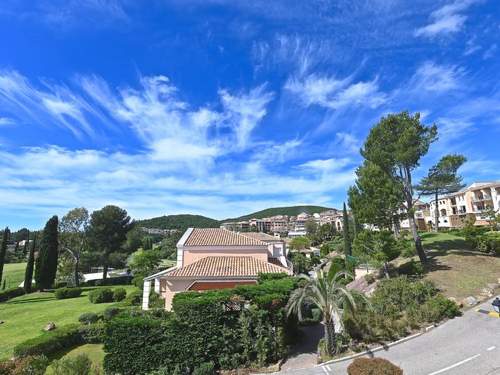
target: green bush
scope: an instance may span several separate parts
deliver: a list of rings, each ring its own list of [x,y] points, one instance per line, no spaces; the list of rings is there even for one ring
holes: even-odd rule
[[[80,354],[75,357],[63,358],[53,361],[51,365],[52,375],[90,375],[92,370],[92,362],[86,354]]]
[[[117,288],[113,290],[113,301],[118,302],[119,302],[125,299],[127,294],[126,290],[123,288]]]
[[[113,300],[113,292],[111,289],[107,288],[98,288],[98,289],[91,290],[89,294],[89,298],[90,302],[95,304],[112,302]]]
[[[104,343],[106,354],[104,362],[105,370],[110,373],[119,373],[125,375],[142,373],[146,374],[159,369],[165,373],[190,373],[205,363],[212,362],[215,369],[224,368],[234,368],[255,364],[260,366],[276,361],[284,356],[296,327],[295,319],[288,319],[284,309],[289,295],[297,283],[289,277],[270,280],[254,285],[247,285],[232,289],[208,291],[203,293],[193,292],[177,293],[173,301],[174,313],[166,314],[163,310],[147,312],[132,311],[128,314],[124,313],[107,322]],[[251,305],[244,309],[246,303]]]
[[[82,289],[80,288],[63,287],[55,290],[55,295],[56,299],[62,299],[75,298],[80,296],[82,292]]]
[[[192,375],[214,375],[215,373],[215,367],[213,363],[214,362],[206,362],[208,363],[204,363],[194,369]]]
[[[137,306],[141,305],[142,297],[142,291],[140,290],[135,290],[130,293],[127,296],[124,301],[124,304],[128,306]]]
[[[490,253],[496,255],[500,255],[500,232],[494,232],[490,231],[480,235],[477,238],[477,249],[482,252],[486,253]]]
[[[44,375],[49,364],[49,360],[43,355],[38,356],[29,356],[8,360],[0,363],[0,375]]]
[[[108,307],[104,310],[103,315],[104,320],[107,321],[112,319],[119,314],[122,310],[120,308],[113,306],[109,306],[111,307]]]
[[[352,247],[353,255],[358,258],[361,262],[374,263],[378,264],[391,261],[399,256],[402,250],[400,245],[396,240],[394,236],[391,232],[385,230],[379,231],[363,230],[358,233],[353,242]]]
[[[84,313],[79,316],[78,320],[80,323],[87,324],[91,324],[96,322],[99,320],[99,316],[96,313],[90,312],[86,313]]]
[[[3,302],[8,300],[25,294],[25,292],[23,288],[17,287],[16,288],[12,288],[1,291],[0,292],[0,302]]]
[[[397,269],[398,274],[401,275],[412,276],[416,276],[418,277],[424,274],[424,269],[421,263],[411,259],[411,260],[400,265]]]
[[[348,375],[403,375],[403,370],[385,359],[381,358],[357,358],[348,366],[347,371]]]
[[[442,295],[439,294],[434,296],[429,299],[414,312],[418,315],[414,317],[419,321],[431,322],[435,323],[440,321],[446,318],[453,318],[457,316],[461,315],[460,309],[456,303],[448,299]]]
[[[105,323],[101,321],[96,322],[91,324],[85,324],[79,327],[79,333],[85,343],[91,344],[102,343],[104,339],[105,327]]]
[[[66,326],[60,327],[53,331],[45,332],[39,336],[25,341],[19,344],[14,347],[14,355],[17,357],[40,355],[44,355],[49,356],[62,350],[67,350],[71,348],[83,344],[83,339],[79,332],[79,328],[78,325],[68,325]]]

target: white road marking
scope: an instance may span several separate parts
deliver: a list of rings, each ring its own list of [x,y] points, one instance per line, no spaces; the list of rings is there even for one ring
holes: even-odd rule
[[[329,373],[325,367],[326,366],[322,366],[322,368],[325,373],[325,374],[329,375]]]
[[[328,365],[324,366],[329,370],[327,371],[332,371],[330,367]]]
[[[487,351],[491,351],[495,349],[496,347],[497,346],[492,346],[486,349]]]
[[[464,360],[456,363],[447,367],[437,371],[429,374],[430,375],[436,375],[442,373],[451,369],[457,367],[470,361],[480,356],[482,354],[477,354]]]

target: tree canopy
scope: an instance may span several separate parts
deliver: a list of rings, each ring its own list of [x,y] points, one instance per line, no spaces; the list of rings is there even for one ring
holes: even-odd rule
[[[54,214],[47,222],[42,233],[41,241],[40,242],[38,256],[35,273],[35,279],[38,289],[47,289],[52,287],[56,277],[58,261],[58,248],[59,244],[58,235],[58,226],[59,222],[58,217]]]

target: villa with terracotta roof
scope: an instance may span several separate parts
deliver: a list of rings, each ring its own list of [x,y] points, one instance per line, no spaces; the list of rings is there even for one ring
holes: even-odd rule
[[[278,273],[282,272],[292,274],[291,264],[287,259],[285,242],[279,238],[262,233],[237,233],[221,228],[188,228],[177,244],[177,264],[173,267],[150,276],[144,279],[143,300],[143,309],[149,309],[149,295],[154,282],[154,291],[162,296],[165,300],[165,309],[171,310],[173,297],[177,293],[190,290],[199,291],[214,289],[232,288],[238,285],[255,284],[260,273]]]

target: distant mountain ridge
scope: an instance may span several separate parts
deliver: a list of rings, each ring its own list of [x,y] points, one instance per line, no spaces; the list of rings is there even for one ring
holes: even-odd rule
[[[221,221],[201,215],[182,214],[174,215],[166,215],[158,217],[136,221],[137,224],[142,227],[164,229],[177,229],[183,231],[190,227],[207,228],[219,227],[221,223],[229,221],[237,221],[248,220],[252,218],[260,219],[277,215],[282,215],[295,216],[303,212],[310,214],[317,213],[332,209],[327,207],[310,205],[303,205],[301,206],[275,207],[266,209],[235,218],[229,218]]]
[[[223,220],[222,222],[231,221],[235,221],[248,220],[254,218],[260,219],[277,215],[282,215],[295,216],[303,212],[310,214],[323,212],[332,209],[327,207],[310,205],[303,205],[301,206],[291,206],[270,208],[255,212],[250,214],[235,218],[231,218]]]
[[[200,215],[182,214],[176,215],[168,215],[142,220],[137,220],[136,223],[142,227],[164,229],[177,229],[184,232],[187,228],[192,227],[204,228],[219,227],[220,221]]]

